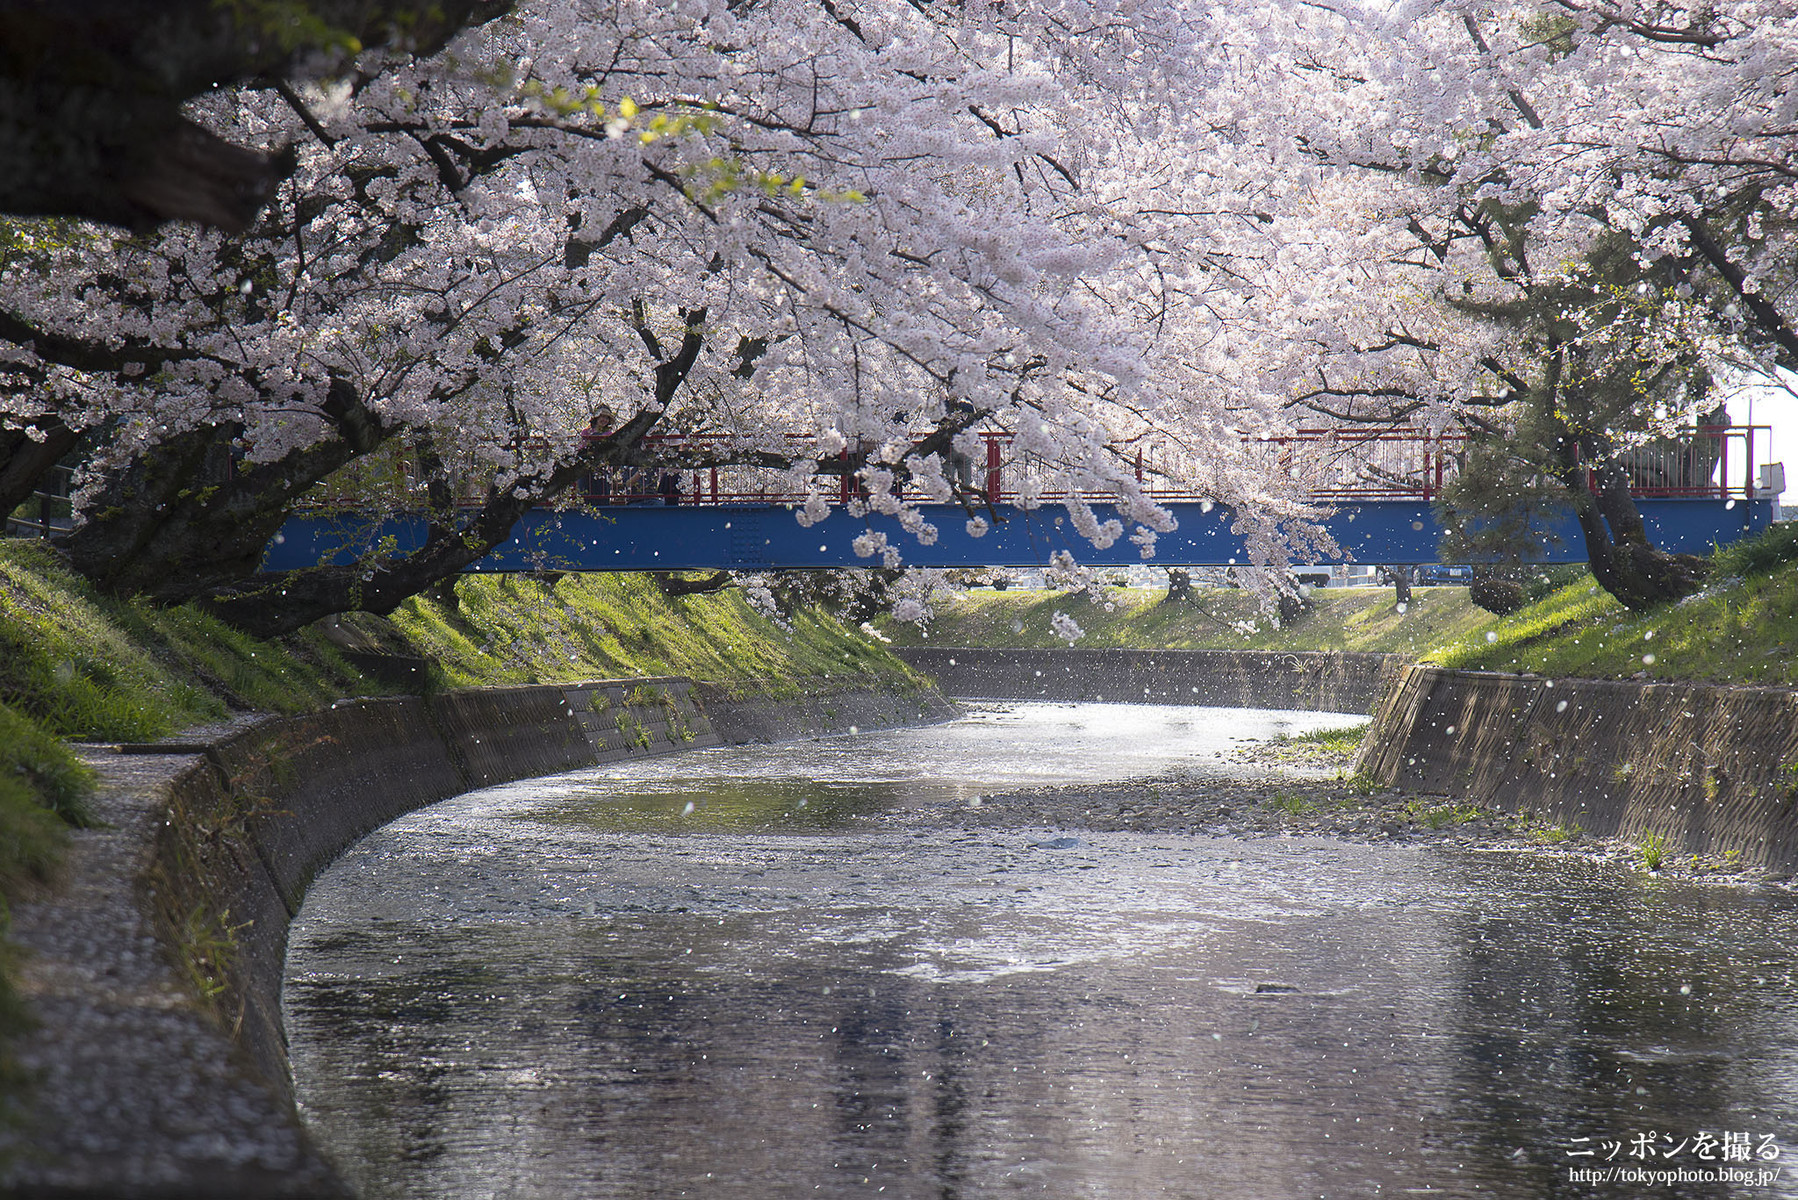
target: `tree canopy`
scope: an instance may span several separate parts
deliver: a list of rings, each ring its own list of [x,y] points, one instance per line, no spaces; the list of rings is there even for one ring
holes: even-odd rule
[[[978,450],[978,429],[1004,429],[1066,486],[1115,499],[1117,518],[1070,500],[1073,526],[1100,543],[1132,536],[1148,554],[1168,521],[1117,448],[1154,438],[1181,485],[1234,506],[1260,561],[1277,567],[1314,542],[1301,472],[1273,471],[1242,442],[1304,420],[1469,428],[1493,441],[1564,436],[1600,458],[1689,419],[1717,373],[1793,365],[1790,5],[1212,5],[1195,0],[590,2],[435,5],[435,23],[407,25],[402,4],[216,5],[165,5],[157,37],[126,44],[24,5],[41,51],[14,51],[0,83],[60,133],[62,150],[9,126],[1,209],[55,217],[7,222],[0,257],[0,509],[10,509],[44,463],[83,440],[91,452],[70,559],[98,582],[165,600],[198,599],[267,632],[350,607],[381,609],[477,557],[524,511],[603,463],[649,461],[652,431],[706,432],[712,458],[783,472],[813,492],[799,519],[816,519],[827,499],[815,471],[855,450],[860,504],[933,537],[915,498],[954,499],[979,523],[985,498],[953,463]],[[386,455],[438,519],[424,551],[343,568],[258,578],[259,552],[298,498],[338,471]],[[155,92],[162,129],[260,165],[230,211],[148,202],[130,172],[154,143],[129,120],[64,121],[90,84],[38,68],[51,45],[96,46],[107,88]],[[80,151],[112,175],[50,185],[51,157]],[[618,418],[609,438],[580,437],[601,403]],[[1628,541],[1613,515],[1588,533]]]

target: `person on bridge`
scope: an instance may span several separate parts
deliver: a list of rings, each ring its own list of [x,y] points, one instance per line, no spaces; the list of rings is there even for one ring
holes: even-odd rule
[[[590,504],[605,504],[612,501],[612,473],[609,467],[595,467],[582,478],[581,489],[582,500]],[[601,403],[591,417],[587,426],[581,433],[581,448],[584,455],[596,443],[610,436],[613,429],[615,417],[609,406]]]

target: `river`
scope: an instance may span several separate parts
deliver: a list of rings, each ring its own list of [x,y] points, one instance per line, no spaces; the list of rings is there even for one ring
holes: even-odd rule
[[[292,931],[284,1007],[301,1110],[322,1144],[366,1197],[932,1197],[1744,1196],[1798,1197],[1797,901],[1784,889],[1680,883],[1580,857],[1267,837],[1245,839],[1064,829],[986,829],[934,819],[996,791],[1217,767],[1234,740],[1345,722],[1343,716],[1147,706],[1014,704],[981,709],[945,727],[696,752],[492,788],[444,801],[375,832],[319,876]]]

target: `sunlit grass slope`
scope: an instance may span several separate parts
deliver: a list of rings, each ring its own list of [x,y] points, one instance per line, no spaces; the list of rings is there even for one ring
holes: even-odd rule
[[[27,541],[0,541],[0,700],[61,738],[116,741],[150,740],[194,724],[223,718],[232,706],[295,713],[371,689],[371,684],[348,666],[321,635],[313,631],[271,643],[251,638],[192,608],[159,609],[96,595],[46,548]]]
[[[1307,612],[1277,628],[1247,594],[1233,589],[1200,590],[1196,603],[1166,604],[1162,592],[1114,590],[1102,605],[1068,593],[976,590],[936,603],[936,614],[923,630],[887,620],[881,628],[898,645],[1053,648],[1065,644],[1049,626],[1053,613],[1066,612],[1086,631],[1078,647],[1382,651],[1453,667],[1571,677],[1665,679],[1798,686],[1798,522],[1724,549],[1716,558],[1710,585],[1695,597],[1642,614],[1628,611],[1585,574],[1504,619],[1473,607],[1464,588],[1418,588],[1405,612],[1397,611],[1391,589],[1318,589]]]
[[[924,629],[886,620],[881,630],[898,645],[1056,648],[1066,644],[1049,626],[1053,613],[1066,612],[1086,632],[1076,645],[1083,648],[1234,649],[1309,651],[1375,651],[1420,656],[1445,642],[1491,626],[1493,617],[1470,604],[1466,588],[1418,587],[1403,612],[1398,611],[1391,588],[1319,589],[1311,593],[1311,608],[1277,628],[1250,594],[1236,589],[1198,590],[1192,602],[1165,603],[1163,591],[1109,590],[1102,605],[1078,595],[1040,591],[972,591],[935,603],[935,615]]]
[[[1586,577],[1486,628],[1454,640],[1427,656],[1427,661],[1463,668],[1537,673],[1557,677],[1632,677],[1798,686],[1798,536],[1798,525],[1777,527],[1765,537],[1734,546],[1719,555],[1710,587],[1686,600],[1645,613],[1631,613]]]
[[[919,677],[870,639],[816,610],[799,610],[784,627],[751,607],[737,589],[670,598],[646,575],[570,574],[551,582],[523,576],[466,576],[458,583],[455,609],[422,597],[407,601],[391,619],[419,651],[436,660],[450,686],[554,682],[647,675],[682,675],[725,684],[743,694],[793,695],[818,677],[846,683],[915,683]]]

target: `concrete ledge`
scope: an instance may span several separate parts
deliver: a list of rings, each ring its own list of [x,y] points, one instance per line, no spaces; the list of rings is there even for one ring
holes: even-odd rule
[[[896,656],[935,679],[944,693],[959,698],[1043,700],[1077,702],[1103,701],[1372,713],[1387,682],[1396,677],[1404,662],[1401,656],[1365,653],[1292,653],[1247,651],[1086,649],[1013,649],[910,647],[893,650]]]
[[[720,740],[730,744],[779,741],[798,736],[817,736],[861,730],[930,724],[953,718],[960,710],[937,690],[876,690],[829,687],[807,689],[801,695],[788,699],[733,698],[726,689],[715,684],[694,684],[700,706],[708,714]]]
[[[1385,786],[1468,797],[1507,810],[1578,825],[1592,834],[1630,838],[1663,835],[1671,853],[1734,854],[1745,864],[1783,873],[1798,872],[1798,693],[1787,689],[1697,684],[1537,678],[1410,665],[1384,697],[1358,767]]]
[[[9,1195],[221,1200],[245,1197],[344,1197],[350,1190],[308,1140],[294,1109],[280,1006],[288,925],[315,874],[358,838],[408,811],[480,786],[696,747],[946,719],[958,711],[933,691],[804,687],[796,700],[732,699],[723,689],[667,678],[472,690],[436,697],[363,700],[302,717],[270,718],[180,743],[85,750],[103,780],[95,806],[107,826],[75,833],[67,876],[54,893],[15,910],[13,934],[24,950],[23,991],[43,1026],[20,1046],[20,1060],[41,1079],[27,1104],[28,1125],[0,1132],[0,1193]]]

